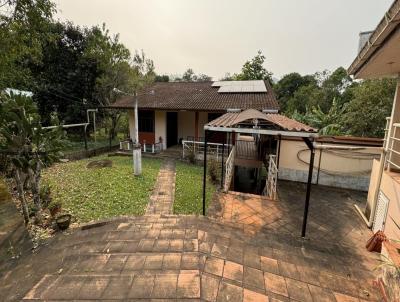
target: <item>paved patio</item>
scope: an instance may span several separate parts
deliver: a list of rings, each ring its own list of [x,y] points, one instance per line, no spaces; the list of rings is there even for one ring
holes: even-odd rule
[[[364,196],[355,192],[323,188],[314,189],[310,213],[309,240],[299,239],[297,226],[292,229],[290,222],[296,222],[303,202],[302,194],[303,186],[285,183],[285,193],[280,196],[287,201],[267,207],[269,211],[275,211],[278,218],[274,220],[250,198],[248,202],[255,211],[254,215],[264,215],[265,222],[238,216],[238,221],[228,216],[223,219],[215,214],[224,213],[224,206],[214,204],[211,209],[215,217],[163,215],[146,215],[141,217],[123,218],[87,226],[70,234],[59,234],[34,254],[25,256],[8,269],[1,272],[0,283],[0,301],[106,300],[155,301],[355,301],[381,301],[372,283],[374,275],[371,269],[376,265],[375,256],[362,250],[363,240],[368,234],[352,208],[353,199]],[[279,209],[286,210],[285,215],[278,216]],[[294,207],[288,200],[294,196],[299,199],[293,199]],[[317,236],[317,232],[321,228],[322,235]],[[246,204],[246,198],[239,202]]]

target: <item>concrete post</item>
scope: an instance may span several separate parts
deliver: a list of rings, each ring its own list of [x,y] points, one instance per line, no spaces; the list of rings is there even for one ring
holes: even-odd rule
[[[134,144],[133,147],[133,165],[134,175],[136,176],[140,176],[142,173],[142,166],[141,157],[142,159],[141,152],[141,148],[140,144]]]

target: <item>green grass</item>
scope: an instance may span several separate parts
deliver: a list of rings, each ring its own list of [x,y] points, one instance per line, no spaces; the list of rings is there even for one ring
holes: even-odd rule
[[[176,162],[176,184],[175,201],[173,209],[175,214],[202,214],[202,194],[203,172],[203,167],[180,162]],[[206,192],[206,209],[211,201],[216,188],[210,181],[207,181]]]
[[[143,175],[139,177],[134,177],[132,171],[132,157],[109,157],[113,162],[113,168],[86,169],[87,162],[97,159],[109,158],[105,156],[98,157],[71,162],[57,164],[46,169],[43,174],[43,182],[49,184],[51,188],[51,194],[54,201],[62,201],[63,208],[75,216],[79,222],[86,222],[99,219],[122,215],[140,215],[144,214],[147,203],[157,177],[161,162],[156,159],[143,158]]]

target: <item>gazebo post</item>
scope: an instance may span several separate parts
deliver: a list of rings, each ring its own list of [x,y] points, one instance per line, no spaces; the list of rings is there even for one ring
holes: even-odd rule
[[[309,166],[308,177],[306,195],[305,203],[303,220],[301,236],[304,238],[306,234],[307,221],[308,215],[309,203],[311,191],[311,188],[312,180],[314,163],[315,151],[314,147],[312,143],[309,138],[303,138],[303,139],[310,150],[310,161]]]
[[[222,161],[221,166],[221,189],[223,188],[224,172],[224,157],[225,145],[225,141],[223,141],[222,149],[222,153],[221,160]]]
[[[277,158],[277,168],[279,169],[280,156],[281,144],[281,136],[279,133],[278,138],[278,143]]]
[[[209,131],[205,130],[204,135],[204,152],[203,161],[204,159],[203,168],[203,216],[205,216],[206,200],[206,185],[207,167],[207,154],[208,136],[208,132]]]

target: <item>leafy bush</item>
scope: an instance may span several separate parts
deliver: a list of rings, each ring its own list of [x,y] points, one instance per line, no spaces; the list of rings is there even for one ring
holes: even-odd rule
[[[209,160],[208,161],[208,172],[210,179],[212,183],[217,184],[220,178],[220,165],[219,163],[214,156],[210,156]]]
[[[196,155],[194,151],[195,150],[191,148],[187,154],[186,157],[191,164],[195,164],[196,162]]]

